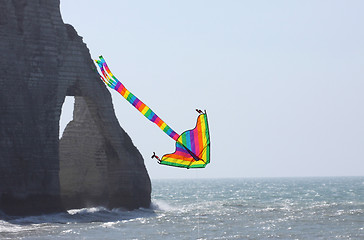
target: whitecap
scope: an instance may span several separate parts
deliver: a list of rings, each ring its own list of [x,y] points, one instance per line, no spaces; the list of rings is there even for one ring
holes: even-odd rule
[[[109,211],[106,208],[102,207],[93,207],[89,208],[73,209],[67,210],[67,212],[71,215],[87,213],[94,213],[102,211]]]
[[[166,202],[162,200],[152,200],[151,207],[151,209],[159,211],[175,211],[178,209],[170,205]]]
[[[0,220],[0,233],[15,233],[23,231],[27,231],[32,229],[32,226],[25,226],[13,224],[9,223],[5,221]]]

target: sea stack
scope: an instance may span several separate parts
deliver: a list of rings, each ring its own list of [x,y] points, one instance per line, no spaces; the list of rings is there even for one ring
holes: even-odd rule
[[[112,208],[122,207],[128,209],[150,206],[151,183],[141,155],[127,134],[120,126],[115,115],[110,94],[99,77],[86,45],[71,25],[64,24],[60,15],[60,0],[40,0],[36,1],[18,0],[0,0],[0,50],[1,54],[0,65],[0,210],[10,215],[30,215],[63,211],[67,209],[97,206]],[[66,96],[75,96],[74,119],[68,124],[61,140],[59,140],[59,124],[62,106]]]

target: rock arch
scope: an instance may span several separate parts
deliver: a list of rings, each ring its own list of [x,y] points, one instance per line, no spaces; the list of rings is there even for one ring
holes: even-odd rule
[[[115,116],[110,94],[99,79],[87,48],[82,39],[71,25],[64,24],[60,15],[59,0],[26,1],[22,0],[0,0],[1,9],[0,24],[0,51],[4,57],[0,59],[0,150],[0,210],[10,214],[21,215],[60,211],[69,208],[102,205],[111,208],[115,207],[136,208],[149,206],[151,189],[150,180],[141,155],[132,142],[130,138],[120,126]],[[74,120],[69,123],[61,140],[59,140],[59,122],[62,105],[66,96],[75,96]],[[84,173],[84,178],[74,175]]]

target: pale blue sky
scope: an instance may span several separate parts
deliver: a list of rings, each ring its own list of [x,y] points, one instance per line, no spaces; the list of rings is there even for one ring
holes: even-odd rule
[[[93,59],[102,53],[113,72],[124,85],[151,108],[178,133],[194,127],[197,115],[194,108],[207,109],[211,134],[211,164],[201,170],[188,170],[162,166],[150,158],[153,151],[161,155],[174,152],[174,142],[157,127],[146,119],[118,94],[112,92],[115,111],[121,125],[128,133],[143,156],[151,178],[230,177],[343,176],[364,175],[364,14],[364,1],[305,0],[301,1],[210,1],[159,1],[111,0],[107,1],[73,0],[61,0],[61,10],[64,21],[74,26],[89,48]]]

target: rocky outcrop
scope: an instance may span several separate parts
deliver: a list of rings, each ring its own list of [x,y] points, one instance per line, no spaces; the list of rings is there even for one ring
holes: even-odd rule
[[[59,0],[40,0],[36,1],[18,0],[0,0],[0,50],[1,54],[0,65],[0,209],[8,214],[25,215],[61,211],[69,208],[102,205],[110,208],[123,207],[130,209],[149,206],[151,189],[150,181],[141,156],[129,137],[119,125],[114,113],[110,94],[100,80],[87,48],[72,26],[63,23],[60,13]],[[62,105],[66,96],[75,96],[74,120],[68,125],[59,143],[59,123]]]

